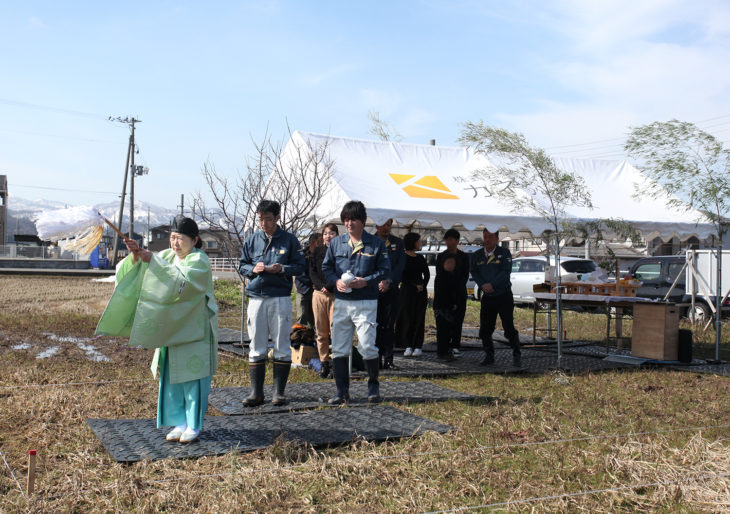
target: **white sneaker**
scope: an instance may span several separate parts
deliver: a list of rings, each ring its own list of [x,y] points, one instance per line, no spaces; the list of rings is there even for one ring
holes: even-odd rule
[[[456,348],[455,347],[452,351],[453,356],[458,358],[459,357],[462,355],[462,351],[460,349]]]
[[[409,357],[413,355],[413,349],[409,347],[407,348],[406,348],[403,355],[405,356],[403,357]]]
[[[422,351],[420,348],[416,348],[418,349],[413,350],[412,355],[414,357],[419,357],[422,355]]]
[[[195,430],[189,427],[187,427],[180,437],[178,442],[184,443],[188,443],[196,440],[199,436],[201,430]]]
[[[166,439],[168,441],[179,441],[182,435],[186,430],[188,428],[186,423],[176,426],[167,434]]]

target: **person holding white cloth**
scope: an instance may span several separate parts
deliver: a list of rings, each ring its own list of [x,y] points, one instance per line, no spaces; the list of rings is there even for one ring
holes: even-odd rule
[[[376,343],[378,284],[391,271],[388,253],[381,238],[363,231],[367,216],[364,203],[350,200],[341,210],[341,220],[348,232],[331,240],[322,265],[322,270],[327,280],[335,285],[335,297],[332,327],[332,346],[333,364],[337,395],[329,400],[330,405],[339,405],[349,401],[349,359],[352,349],[353,331],[358,333],[358,350],[366,365],[368,373],[368,402],[380,402],[378,375],[379,371],[379,354]]]

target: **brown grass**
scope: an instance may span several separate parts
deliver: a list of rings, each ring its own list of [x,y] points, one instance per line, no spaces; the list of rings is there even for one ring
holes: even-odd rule
[[[727,436],[730,425],[730,382],[727,377],[647,370],[563,376],[555,374],[532,377],[482,375],[436,380],[446,387],[500,398],[494,404],[474,405],[455,402],[411,405],[403,409],[456,427],[456,431],[379,444],[360,441],[336,448],[316,449],[282,441],[263,451],[187,460],[167,460],[124,465],[113,462],[84,421],[88,418],[155,417],[157,386],[148,373],[149,351],[129,349],[123,340],[103,338],[90,342],[113,361],[106,363],[91,362],[74,342],[60,342],[45,334],[90,338],[102,307],[96,305],[106,286],[76,279],[28,279],[11,288],[0,278],[0,449],[23,486],[29,448],[39,450],[36,495],[24,499],[5,464],[0,459],[0,511],[105,511],[279,511],[318,512],[322,511],[391,512],[440,510],[655,483],[662,485],[512,504],[506,510],[618,512],[651,511],[727,511],[730,503],[730,443]],[[9,312],[4,307],[15,305],[31,286],[78,303],[72,312],[38,303],[34,309]],[[213,386],[247,385],[246,363],[224,356]],[[62,347],[54,357],[38,361],[37,352],[52,345]],[[305,370],[293,370],[292,381],[319,380]],[[234,305],[223,314],[235,329],[239,323]],[[595,322],[588,314],[574,314],[589,327]],[[26,350],[12,349],[21,342],[32,345]],[[711,427],[705,429],[675,430],[686,427]]]

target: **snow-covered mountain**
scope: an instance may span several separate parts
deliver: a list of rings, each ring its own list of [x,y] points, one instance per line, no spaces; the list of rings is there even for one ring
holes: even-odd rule
[[[15,233],[24,234],[37,234],[33,220],[40,211],[60,209],[74,206],[73,204],[51,201],[42,199],[30,200],[13,196],[8,199],[7,205],[8,209],[7,240],[12,240]],[[144,201],[135,201],[134,222],[135,232],[144,234],[148,228],[170,223],[179,211],[154,205]],[[118,218],[119,202],[112,202],[93,205],[100,213],[116,224]],[[123,221],[121,229],[126,232],[129,224],[129,201],[125,205]],[[149,226],[148,223],[148,207],[149,209]]]

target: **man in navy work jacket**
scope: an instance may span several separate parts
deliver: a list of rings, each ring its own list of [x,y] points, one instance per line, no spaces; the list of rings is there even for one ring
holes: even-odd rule
[[[494,363],[494,349],[492,337],[495,328],[497,315],[499,315],[505,335],[513,350],[513,366],[521,368],[521,354],[518,333],[514,326],[513,315],[514,306],[510,278],[512,263],[511,253],[505,248],[498,246],[498,232],[490,232],[486,227],[483,231],[484,249],[473,253],[471,259],[471,273],[474,280],[482,292],[480,315],[480,335],[485,353],[485,357],[480,365],[490,365]]]
[[[379,371],[379,353],[376,345],[378,294],[379,282],[390,273],[389,256],[381,239],[363,231],[367,216],[364,204],[358,201],[349,201],[342,209],[341,218],[347,232],[331,241],[322,265],[322,270],[328,282],[335,283],[335,297],[332,327],[332,345],[333,365],[337,391],[336,396],[329,400],[330,405],[339,405],[347,402],[349,398],[349,357],[352,350],[353,330],[358,334],[358,350],[365,362],[368,373],[368,402],[380,402],[378,375]],[[342,275],[349,271],[355,278],[345,282]]]
[[[393,350],[395,339],[395,322],[398,315],[398,301],[399,293],[398,289],[405,264],[405,253],[403,240],[391,234],[392,219],[388,219],[383,225],[376,225],[376,235],[383,241],[389,257],[391,268],[390,272],[381,280],[378,286],[379,293],[377,315],[377,331],[376,344],[378,348],[381,362],[381,367],[385,369],[393,368]]]
[[[242,403],[250,407],[262,404],[264,400],[263,386],[265,377],[267,348],[270,335],[274,345],[273,379],[274,383],[273,405],[283,405],[287,403],[284,393],[291,365],[290,333],[292,325],[292,277],[301,274],[305,268],[305,260],[298,240],[294,235],[281,229],[278,225],[280,206],[277,201],[263,200],[257,206],[258,220],[262,230],[250,235],[245,241],[240,262],[239,273],[250,280],[246,290],[249,297],[247,313],[247,329],[251,340],[249,348],[249,367],[252,392]]]

